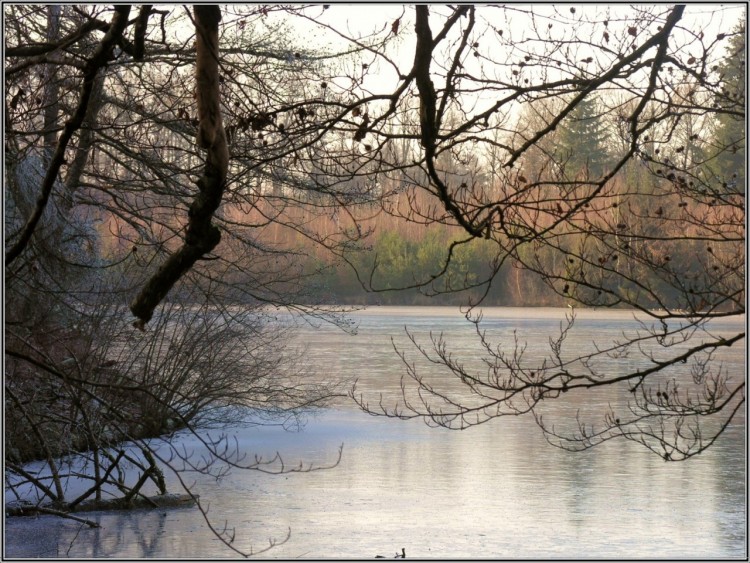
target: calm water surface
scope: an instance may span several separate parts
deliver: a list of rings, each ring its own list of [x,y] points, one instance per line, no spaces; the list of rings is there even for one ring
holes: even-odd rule
[[[196,490],[209,505],[213,523],[222,528],[225,520],[235,528],[240,549],[263,548],[270,538],[283,538],[291,528],[291,539],[263,556],[273,558],[371,558],[378,554],[392,556],[403,547],[408,558],[742,558],[746,556],[745,416],[707,452],[684,463],[667,463],[638,445],[617,441],[577,454],[549,447],[531,418],[505,418],[460,432],[428,428],[420,422],[374,418],[343,403],[311,417],[303,431],[294,433],[273,427],[239,427],[232,431],[245,451],[266,455],[280,452],[288,463],[326,464],[336,460],[340,444],[344,454],[336,469],[274,477],[254,472],[235,472],[218,483],[196,475]],[[91,513],[104,527],[94,531],[48,517],[35,519],[38,530],[25,519],[6,520],[6,556],[203,558],[230,557],[234,554],[212,537],[197,509]],[[451,309],[380,308],[354,315],[361,323],[356,337],[327,326],[305,329],[299,340],[309,345],[308,362],[339,378],[359,378],[358,388],[372,404],[382,399],[391,407],[400,397],[399,379],[404,370],[390,342],[412,354],[402,328],[407,325],[425,343],[430,330],[447,332],[457,353],[467,353],[469,363],[476,343],[461,314]],[[548,353],[548,335],[558,330],[566,312],[556,309],[499,309],[486,312],[487,331],[507,342],[516,328],[527,345],[526,358]],[[610,340],[635,327],[630,313],[582,313],[569,343],[574,351],[585,350],[594,338]],[[744,349],[734,349],[722,359],[730,373],[745,374]],[[737,330],[738,325],[716,326],[718,330]],[[186,447],[195,448],[195,442],[185,438]]]

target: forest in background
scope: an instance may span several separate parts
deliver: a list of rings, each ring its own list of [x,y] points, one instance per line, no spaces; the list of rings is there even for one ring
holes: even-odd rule
[[[488,306],[561,306],[578,303],[565,289],[566,283],[551,287],[544,272],[571,269],[581,261],[561,254],[558,249],[530,241],[519,244],[518,252],[537,264],[535,269],[523,265],[527,260],[498,262],[495,244],[480,238],[466,237],[462,228],[439,221],[421,220],[410,214],[415,209],[431,209],[435,202],[419,187],[430,180],[401,173],[365,177],[371,185],[364,201],[342,212],[325,193],[300,191],[273,176],[237,185],[232,190],[262,198],[251,206],[227,201],[217,213],[231,224],[257,223],[281,210],[284,220],[267,224],[255,240],[266,248],[293,253],[300,276],[289,287],[291,292],[300,290],[299,281],[305,279],[302,294],[312,303],[350,305],[464,305],[478,302]],[[597,216],[619,235],[616,249],[601,244],[581,267],[592,273],[605,264],[628,273],[618,280],[625,291],[634,276],[657,288],[664,300],[643,303],[647,307],[680,308],[681,289],[661,279],[663,273],[651,263],[677,262],[692,272],[735,268],[733,253],[702,244],[701,225],[726,222],[720,196],[703,191],[704,198],[698,201],[680,196],[681,183],[692,189],[695,181],[677,177],[671,169],[650,169],[645,159],[629,161],[608,183],[608,192],[592,207],[584,206],[583,216]],[[587,98],[565,119],[560,129],[529,150],[514,181],[526,183],[563,160],[565,175],[562,180],[600,175],[627,151],[616,117],[603,110],[598,98]],[[702,174],[724,178],[725,189],[732,191],[745,183],[742,124],[730,117],[709,115],[684,117],[670,133],[670,142],[651,146],[654,155],[685,167],[703,168]],[[490,152],[459,160],[449,153],[440,158],[441,174],[464,186],[468,178],[489,198],[503,198],[501,179],[495,169],[498,156]],[[127,228],[112,215],[100,210],[98,225],[102,261],[118,261],[129,249],[130,237],[122,237]],[[542,128],[546,115],[556,115],[553,105],[541,103],[526,109],[522,119]],[[338,234],[342,227],[357,230],[351,245],[334,250],[319,242]],[[568,212],[559,196],[549,199],[547,223]],[[736,84],[743,74],[732,58],[721,64],[728,80]],[[674,226],[685,226],[679,244],[661,247],[649,241],[674,238]],[[364,194],[360,179],[341,182],[346,194]],[[236,271],[230,283],[252,287],[255,280]],[[645,265],[632,258],[639,245],[652,251]],[[305,225],[306,230],[320,234],[321,239],[311,238],[309,232],[288,229],[289,224]],[[238,262],[241,256],[228,247],[223,254],[231,262]],[[627,230],[640,232],[643,240],[632,242]],[[318,175],[318,181],[337,183],[339,178]],[[169,229],[180,230],[180,219],[176,216]],[[586,233],[578,233],[576,244],[585,244]],[[716,147],[734,147],[715,156]],[[560,186],[551,188],[561,194],[566,189]]]
[[[31,486],[36,494],[34,508],[64,515],[115,490],[126,507],[150,488],[165,493],[164,470],[182,479],[185,467],[221,479],[231,468],[276,473],[292,470],[277,460],[245,460],[238,465],[227,438],[209,442],[200,431],[238,422],[249,412],[265,423],[294,425],[307,413],[344,396],[357,400],[335,377],[311,379],[305,350],[291,346],[294,327],[277,322],[276,309],[351,332],[345,304],[567,305],[634,309],[647,319],[633,335],[597,344],[597,351],[562,350],[574,317],[551,340],[547,357],[523,357],[521,342],[486,342],[478,309],[466,309],[488,369],[468,372],[441,339],[415,350],[444,371],[455,386],[429,380],[404,361],[404,395],[397,405],[359,406],[369,413],[459,429],[507,416],[530,416],[550,444],[576,452],[616,439],[634,441],[667,461],[685,460],[706,450],[744,410],[745,374],[729,373],[719,359],[726,348],[745,345],[745,330],[719,336],[710,328],[715,320],[745,318],[745,146],[746,18],[741,6],[384,5],[373,30],[359,33],[341,22],[344,5],[5,5],[4,9],[5,461],[6,487]],[[623,409],[564,427],[545,423],[539,406],[601,389],[628,397]],[[73,498],[65,486],[71,458],[88,461],[90,489]],[[207,456],[198,461],[169,441],[178,428],[191,433],[206,447]],[[28,471],[30,460],[41,460],[50,477]],[[234,532],[211,528],[231,550]],[[152,447],[151,438],[159,436],[169,455]],[[123,479],[131,467],[139,468],[136,483]],[[599,367],[623,359],[617,373]]]

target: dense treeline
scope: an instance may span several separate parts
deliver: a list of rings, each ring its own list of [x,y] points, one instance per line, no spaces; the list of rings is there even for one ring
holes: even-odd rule
[[[702,201],[686,200],[675,190],[672,178],[654,178],[642,162],[630,162],[610,183],[606,197],[602,197],[597,208],[584,209],[585,220],[601,220],[615,232],[608,240],[602,236],[583,258],[573,256],[593,238],[579,231],[565,241],[571,257],[558,249],[531,241],[520,244],[516,250],[526,265],[507,260],[497,265],[496,244],[481,238],[466,238],[460,228],[436,222],[428,225],[404,218],[398,209],[406,199],[410,206],[425,207],[430,204],[424,193],[395,193],[387,201],[350,210],[346,219],[356,225],[356,243],[332,250],[304,232],[290,231],[284,223],[302,224],[325,239],[331,233],[340,233],[343,221],[339,210],[323,212],[316,206],[296,205],[292,196],[283,208],[283,221],[266,226],[254,242],[268,250],[285,249],[273,258],[273,269],[294,268],[295,274],[290,280],[279,280],[277,291],[294,293],[302,303],[353,305],[458,305],[481,302],[485,306],[565,306],[574,297],[567,282],[550,287],[550,272],[585,271],[598,278],[597,284],[606,284],[606,267],[626,275],[612,277],[618,291],[632,292],[632,298],[651,308],[683,308],[681,286],[675,287],[665,271],[652,265],[680,264],[689,274],[697,276],[704,271],[719,272],[723,262],[733,272],[733,251],[701,243],[700,226],[728,221],[721,194],[708,194]],[[98,222],[103,262],[115,260],[129,250],[116,218],[103,213]],[[259,222],[274,209],[261,203],[249,212],[240,205],[226,205],[221,216],[230,223]],[[253,287],[258,275],[239,269],[223,278],[230,288]],[[579,163],[591,162],[589,155],[609,154],[606,145],[588,147],[584,145],[571,152]],[[230,262],[242,260],[244,248],[227,245],[222,254]],[[244,291],[229,289],[226,298],[238,302],[259,302]],[[661,295],[659,300],[638,295],[635,278]],[[584,306],[598,306],[599,286],[592,293],[583,288]],[[706,143],[722,142],[720,124],[714,125],[719,132],[707,135]],[[649,241],[632,241],[631,231],[644,232]],[[169,299],[179,301],[192,298],[176,289]],[[723,172],[715,163],[705,164],[707,174]],[[548,204],[551,215],[559,214],[560,202]],[[121,275],[128,277],[134,272],[123,265]],[[675,240],[675,227],[683,229]],[[525,167],[537,164],[531,157]],[[397,192],[391,186],[382,191]],[[646,260],[638,252],[647,252]]]
[[[325,6],[116,6],[8,4],[5,8],[5,378],[6,480],[33,486],[41,499],[72,508],[60,468],[60,457],[86,454],[93,468],[89,497],[114,484],[128,498],[141,493],[142,481],[129,488],[113,478],[131,460],[107,456],[126,439],[146,456],[154,453],[146,437],[236,421],[248,410],[285,422],[343,392],[332,381],[312,381],[273,313],[276,307],[349,328],[332,303],[628,306],[650,319],[634,337],[597,344],[597,354],[568,361],[557,349],[547,358],[510,358],[486,341],[488,371],[471,375],[437,342],[433,356],[474,398],[468,403],[406,368],[421,401],[377,412],[459,429],[505,415],[531,414],[551,442],[577,451],[617,437],[637,441],[666,459],[685,459],[708,448],[744,405],[744,374],[727,374],[713,356],[744,341],[744,331],[718,337],[708,323],[745,315],[745,23],[718,32],[691,6],[608,7],[404,5],[369,35],[352,36]],[[545,424],[536,409],[574,388],[584,393],[593,388],[630,392],[627,410],[565,434]],[[653,369],[616,375],[596,369],[593,358],[634,355],[655,361]],[[205,444],[211,457],[199,470],[216,475],[234,461],[224,442]],[[52,485],[25,471],[22,462],[42,457],[56,481]],[[297,32],[303,27],[335,39],[341,49],[307,41]],[[184,453],[177,449],[165,464],[179,475]],[[145,460],[141,474],[158,482],[156,464]],[[735,7],[716,11],[737,22]]]
[[[296,241],[307,271],[318,274],[309,290],[316,300],[336,304],[427,305],[431,304],[456,305],[479,301],[488,306],[564,306],[571,302],[563,283],[557,292],[546,283],[544,275],[512,262],[504,262],[493,276],[495,254],[493,245],[482,239],[462,240],[461,230],[435,223],[427,228],[380,213],[374,218],[362,221],[362,228],[370,233],[364,246],[340,258],[321,251],[320,247],[301,237]],[[723,210],[710,199],[701,205],[684,202],[672,189],[671,182],[649,178],[638,164],[628,167],[613,183],[613,193],[598,212],[615,225],[627,225],[628,229],[646,231],[652,239],[667,238],[680,217],[698,214],[708,222],[716,221]],[[680,292],[663,279],[664,272],[643,266],[637,258],[638,243],[629,243],[627,232],[621,235],[613,237],[614,251],[605,243],[595,250],[590,263],[584,266],[593,276],[605,265],[629,274],[615,280],[623,291],[637,292],[635,285],[629,288],[627,279],[634,278],[651,287],[661,287],[662,302],[652,300],[647,306],[680,308]],[[728,258],[693,236],[697,230],[688,228],[683,232],[684,240],[667,248],[652,244],[649,249],[650,259],[666,264],[672,262],[683,265],[695,275],[707,267],[712,270]],[[549,248],[539,248],[532,243],[525,243],[517,251],[538,261],[540,271],[573,270],[581,260],[563,256]],[[630,190],[629,183],[651,183],[650,195],[657,197],[658,207],[653,207],[654,199]],[[317,216],[318,229],[333,231],[335,218]],[[585,234],[579,234],[577,244],[584,244]],[[596,305],[595,295],[587,298]]]

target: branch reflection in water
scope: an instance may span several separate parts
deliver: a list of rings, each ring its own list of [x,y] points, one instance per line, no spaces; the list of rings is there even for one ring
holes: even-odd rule
[[[238,543],[243,547],[266,545],[269,537],[283,539],[291,527],[291,539],[265,555],[271,558],[370,558],[390,546],[404,546],[410,558],[683,557],[737,557],[746,555],[745,480],[745,422],[743,417],[708,451],[683,463],[667,463],[635,444],[616,440],[582,453],[566,452],[549,446],[530,417],[504,418],[460,432],[428,428],[419,421],[401,421],[368,416],[346,402],[313,417],[299,434],[272,427],[236,428],[239,444],[252,454],[271,455],[278,451],[289,461],[322,464],[335,460],[341,443],[345,444],[341,464],[333,470],[277,477],[236,472],[219,482],[198,482],[196,489],[217,517],[236,527]],[[42,516],[36,521],[44,525],[45,552],[24,547],[24,525],[14,519],[6,525],[6,556],[113,557],[226,557],[225,549],[208,533],[197,510],[182,509],[166,512],[98,513],[101,530],[90,530]],[[326,326],[308,329],[298,338],[309,346],[309,363],[347,378],[359,378],[358,390],[376,402],[382,391],[386,403],[399,400],[402,366],[391,345],[391,336],[402,348],[408,344],[403,326],[424,337],[430,330],[445,331],[457,350],[471,350],[471,329],[463,326],[462,316],[454,309],[383,308],[356,314],[361,325],[355,337]],[[548,309],[522,312],[507,310],[490,319],[498,336],[511,334],[514,327],[529,339],[528,355],[549,344],[544,335],[558,328],[564,311]],[[582,346],[606,329],[616,335],[633,317],[617,313],[609,324],[581,318],[578,327]],[[723,360],[727,369],[744,373],[744,350],[732,349]]]

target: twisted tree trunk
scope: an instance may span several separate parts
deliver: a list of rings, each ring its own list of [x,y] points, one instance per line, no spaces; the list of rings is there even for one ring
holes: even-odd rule
[[[198,143],[207,153],[203,175],[198,182],[199,191],[189,210],[185,241],[182,247],[169,257],[152,277],[131,304],[131,311],[137,319],[133,325],[142,330],[153,314],[154,310],[173,286],[200,258],[214,249],[220,241],[221,233],[211,220],[221,201],[226,181],[229,156],[227,142],[220,111],[218,28],[221,17],[219,6],[194,6],[196,33],[196,91],[199,119]]]

